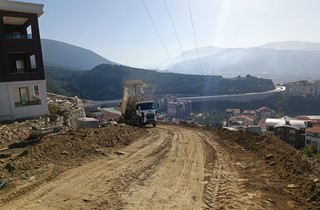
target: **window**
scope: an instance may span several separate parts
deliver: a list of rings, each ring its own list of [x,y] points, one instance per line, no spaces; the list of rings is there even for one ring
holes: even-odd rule
[[[15,107],[19,107],[36,105],[40,105],[41,103],[40,94],[40,90],[39,85],[32,85],[34,86],[26,87],[18,87],[13,89],[14,93]]]
[[[306,140],[306,145],[309,146],[311,146],[311,140],[309,139]]]
[[[28,39],[32,39],[32,26],[31,25],[27,27],[27,37]]]
[[[280,133],[283,133],[284,132],[284,128],[279,128],[276,130]]]
[[[317,151],[318,149],[317,142],[316,141],[312,141],[312,147],[314,147]]]
[[[289,132],[291,134],[295,134],[296,132],[296,130],[292,129],[290,129]]]
[[[20,100],[21,104],[24,105],[28,104],[29,100],[28,89],[27,87],[21,87],[23,88],[19,88]]]
[[[34,85],[33,88],[33,92],[34,90],[33,95],[33,101],[36,102],[40,102],[40,98],[39,87],[38,85]]]
[[[16,68],[17,72],[24,72],[24,61],[22,60],[16,60]]]
[[[151,102],[145,103],[147,102],[139,104],[136,106],[137,111],[138,110],[141,109],[141,110],[156,109],[157,107],[155,102]]]
[[[297,139],[293,136],[289,136],[289,140],[288,138],[289,142],[294,143],[296,140]]]
[[[38,85],[34,85],[34,96],[37,96],[38,98],[39,94],[39,89]]]
[[[30,58],[31,68],[34,68],[32,69],[36,68],[36,62],[35,55],[31,55]]]
[[[12,37],[16,39],[19,39],[21,37],[21,33],[19,32],[12,32]]]
[[[31,72],[36,72],[37,70],[36,62],[36,58],[35,55],[30,55],[31,70]]]

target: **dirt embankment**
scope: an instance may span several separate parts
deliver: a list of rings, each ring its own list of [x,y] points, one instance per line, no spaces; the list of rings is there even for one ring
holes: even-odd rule
[[[81,129],[77,131],[70,131],[63,134],[47,136],[34,143],[33,145],[29,145],[24,142],[15,144],[14,148],[0,152],[0,181],[7,180],[10,182],[1,191],[1,201],[5,202],[25,193],[31,190],[45,182],[55,177],[62,172],[68,169],[81,165],[90,160],[104,156],[109,157],[115,156],[114,152],[130,144],[136,139],[146,134],[146,130],[128,126],[110,126],[97,129]]]
[[[240,132],[236,132],[222,129],[215,132],[220,137],[219,142],[224,148],[228,150],[233,159],[238,160],[238,164],[244,176],[251,181],[247,183],[247,187],[253,190],[260,190],[264,192],[269,200],[275,204],[275,207],[283,209],[320,209],[320,162],[309,158],[300,151],[295,149],[291,146],[274,136],[258,136],[252,133]]]

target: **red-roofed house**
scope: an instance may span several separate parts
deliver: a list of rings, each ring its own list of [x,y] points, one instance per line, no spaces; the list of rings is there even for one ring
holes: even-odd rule
[[[320,116],[318,115],[312,115],[308,116],[299,116],[295,118],[299,120],[304,120],[309,122],[311,124],[319,124],[320,122]]]
[[[256,120],[256,112],[253,110],[244,110],[242,113],[242,115],[248,116],[255,120]]]
[[[235,116],[228,119],[228,124],[231,125],[238,125],[245,126],[254,125],[254,119],[253,119],[250,117],[245,115],[241,115],[239,116]]]
[[[235,116],[240,115],[240,109],[226,109],[226,113],[230,116]]]
[[[262,119],[265,119],[274,117],[275,113],[275,111],[267,107],[263,106],[263,107],[258,108],[260,109],[255,110],[256,112],[256,120],[258,121]]]
[[[319,152],[320,154],[320,126],[312,126],[314,127],[307,128],[305,132],[306,132],[305,141],[305,146],[310,146],[314,147],[318,154]]]

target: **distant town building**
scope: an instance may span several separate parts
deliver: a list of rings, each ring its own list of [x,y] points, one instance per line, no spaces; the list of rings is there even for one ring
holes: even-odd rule
[[[243,115],[247,116],[253,119],[255,124],[256,124],[256,111],[254,110],[245,110],[242,112],[242,116]]]
[[[284,124],[286,125],[276,125],[274,128],[274,135],[276,136],[285,142],[289,144],[298,149],[306,147],[305,146],[305,129],[300,128],[300,127],[288,124]]]
[[[310,127],[314,124],[320,124],[320,115],[302,115],[295,118],[298,120],[302,120],[307,121]]]
[[[234,116],[240,115],[241,112],[240,109],[226,109],[226,113],[227,113],[229,117]]]
[[[320,125],[318,125],[306,129],[305,134],[305,145],[308,146],[312,146],[318,154],[319,152],[320,154]]]
[[[267,107],[263,106],[264,107],[261,107],[255,110],[256,114],[256,120],[259,121],[262,119],[265,119],[274,117],[275,113],[275,111]]]
[[[43,13],[43,5],[30,3],[10,1],[1,1],[0,4],[0,76],[0,120],[13,120],[21,118],[34,117],[48,114],[48,110],[46,86],[39,30],[38,19]]]
[[[168,117],[184,119],[188,117],[192,111],[192,104],[191,100],[179,100],[176,102],[169,102],[167,103],[168,113]]]
[[[263,131],[261,127],[256,125],[250,125],[244,129],[246,130],[244,131],[251,132],[255,133],[259,135],[263,135]]]
[[[294,118],[286,117],[284,117],[279,119],[269,118],[266,119],[266,132],[269,134],[273,134],[287,143],[295,147],[296,148],[303,148],[305,145],[305,131],[308,126],[308,125],[307,121],[302,120],[298,120]]]
[[[228,126],[242,126],[246,127],[252,125],[254,125],[254,119],[251,117],[244,115],[240,115],[238,116],[234,116],[229,118],[228,121]]]
[[[285,84],[286,90],[287,95],[292,96],[297,96],[314,97],[319,97],[320,95],[320,81],[311,82],[305,81],[298,81],[296,82],[292,82]]]

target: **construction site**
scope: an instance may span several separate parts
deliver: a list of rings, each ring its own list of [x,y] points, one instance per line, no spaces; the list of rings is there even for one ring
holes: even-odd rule
[[[91,118],[86,118],[82,101],[76,97],[67,97],[48,94],[49,116],[0,124],[0,202],[0,209],[145,209],[299,209],[320,209],[320,164],[318,160],[309,158],[302,152],[272,135],[261,136],[257,134],[243,131],[232,131],[222,128],[204,127],[194,124],[171,124],[157,122],[157,102],[146,100],[140,80],[134,80],[125,82],[122,102],[120,106],[121,119],[117,122],[111,120],[106,122]]]
[[[12,139],[6,141],[9,131],[21,131],[38,126],[57,127],[56,122],[46,118],[8,124],[0,126],[1,135],[0,170],[1,191],[0,209],[319,209],[320,203],[320,162],[309,158],[302,153],[273,136],[258,136],[251,133],[230,131],[222,129],[202,128],[191,125],[176,125],[160,124],[155,128],[149,126],[142,128],[122,124],[96,128],[84,128],[76,131],[63,126],[55,133],[38,136],[35,140]]]

